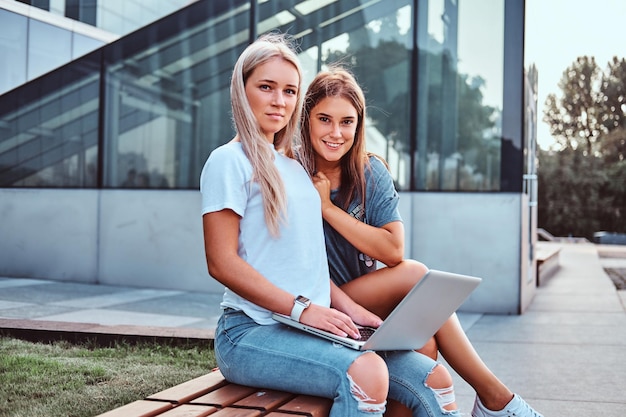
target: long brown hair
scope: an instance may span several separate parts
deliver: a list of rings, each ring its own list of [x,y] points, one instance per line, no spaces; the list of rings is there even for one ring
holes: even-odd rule
[[[346,68],[336,65],[325,71],[318,73],[310,85],[304,98],[304,106],[301,118],[301,141],[299,153],[299,159],[311,177],[317,171],[314,152],[310,135],[310,115],[313,108],[322,100],[328,97],[340,97],[349,101],[357,111],[358,118],[353,147],[341,158],[341,182],[335,202],[345,210],[355,197],[359,197],[361,202],[365,203],[365,169],[369,164],[366,150],[365,129],[364,125],[366,110],[364,94],[353,75]]]
[[[301,83],[302,79],[302,70],[294,48],[289,38],[285,34],[270,33],[261,36],[244,50],[235,64],[231,81],[231,106],[235,128],[243,149],[253,168],[253,181],[258,182],[263,198],[265,220],[272,235],[278,236],[281,221],[286,220],[283,216],[286,212],[287,200],[283,182],[273,162],[274,155],[260,129],[259,124],[250,107],[245,90],[245,85],[249,77],[258,66],[278,57],[292,64],[298,73],[300,82],[297,92],[297,99],[295,108],[291,118],[286,126],[274,135],[274,146],[276,150],[291,158],[293,157],[293,140],[297,135],[302,103]]]

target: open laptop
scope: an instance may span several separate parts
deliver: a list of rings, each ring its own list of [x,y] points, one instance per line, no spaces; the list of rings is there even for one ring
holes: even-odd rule
[[[362,337],[358,340],[347,337],[342,337],[334,334],[293,320],[288,316],[273,313],[274,320],[344,345],[357,350],[409,350],[421,348],[459,307],[482,280],[481,278],[436,270],[430,270],[427,274],[419,281],[396,307],[377,329],[371,329],[371,335]]]

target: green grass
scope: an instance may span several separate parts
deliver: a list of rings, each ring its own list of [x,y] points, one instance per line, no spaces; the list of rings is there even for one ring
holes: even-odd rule
[[[78,345],[62,341],[50,343],[36,343],[0,336],[0,417],[91,417],[207,373],[215,366],[213,350],[205,346],[191,345],[168,345],[152,343],[129,344],[121,342],[112,347],[101,347],[89,342]]]

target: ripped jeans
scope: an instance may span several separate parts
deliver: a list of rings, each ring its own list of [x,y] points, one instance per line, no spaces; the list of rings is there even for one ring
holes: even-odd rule
[[[384,403],[378,406],[378,411],[366,411],[359,408],[367,408],[354,397],[354,384],[348,376],[348,368],[364,352],[336,347],[333,343],[280,324],[272,325],[259,325],[242,312],[228,309],[219,318],[215,338],[215,350],[216,360],[221,372],[228,381],[249,386],[286,391],[301,394],[313,395],[333,399],[333,403],[330,413],[331,417],[381,417],[384,410]]]
[[[385,351],[377,352],[386,362],[390,376],[390,382],[388,398],[393,399],[405,405],[411,410],[414,417],[429,416],[427,417],[444,416],[456,417],[461,415],[459,411],[446,411],[442,407],[454,400],[453,388],[447,389],[434,390],[427,386],[426,380],[434,368],[439,365],[428,356],[412,351]]]
[[[217,363],[226,379],[233,383],[323,397],[333,399],[330,417],[357,417],[362,416],[375,417],[382,416],[383,406],[377,411],[366,411],[354,394],[354,385],[348,375],[348,368],[363,353],[282,325],[259,325],[242,312],[227,309],[219,319],[215,337],[215,351]],[[434,417],[456,415],[440,409],[434,392],[423,383],[436,363],[426,356],[413,352],[382,352],[381,355],[390,367],[390,396],[411,408],[414,416]],[[391,368],[402,368],[391,373]]]

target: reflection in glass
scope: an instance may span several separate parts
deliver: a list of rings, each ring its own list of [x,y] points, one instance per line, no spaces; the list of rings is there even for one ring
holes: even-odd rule
[[[0,110],[0,187],[97,187],[98,150],[99,54],[95,53],[77,61],[73,65],[51,73],[37,83],[27,84],[6,94],[3,98]]]
[[[376,153],[386,159],[398,189],[408,189],[410,185],[410,128],[409,115],[411,90],[410,85],[410,72],[412,36],[412,28],[411,24],[412,8],[407,2],[389,2],[384,5],[375,2],[368,6],[363,6],[344,11],[345,3],[338,2],[328,6],[328,10],[316,11],[323,15],[333,16],[326,31],[314,33],[320,43],[303,52],[304,56],[317,56],[322,68],[335,63],[341,63],[354,73],[366,96],[368,117],[366,134],[368,151]],[[322,22],[319,26],[325,26],[326,22]]]
[[[213,8],[210,19],[198,19],[197,25],[191,24],[198,14],[193,5],[178,19],[173,20],[176,24],[185,21],[181,30],[164,39],[158,36],[160,29],[154,26],[145,29],[146,33],[132,34],[120,41],[127,54],[120,58],[113,55],[107,57],[106,74],[104,140],[105,148],[104,187],[164,188],[198,188],[201,167],[212,149],[233,138],[230,114],[230,77],[233,65],[238,55],[248,43],[249,18],[247,9],[234,11],[228,2],[215,2],[208,6]],[[206,14],[207,3],[196,5]],[[230,20],[222,18],[224,14],[229,14]]]
[[[424,190],[497,191],[500,186],[500,170],[501,116],[503,93],[503,46],[504,2],[479,0],[470,3],[439,0],[430,0],[419,4],[424,6],[424,10],[418,10],[418,38],[419,50],[418,73],[418,89],[416,169],[416,189]]]
[[[193,2],[183,10],[154,23],[37,80],[0,101],[0,186],[124,187],[197,189],[201,167],[211,151],[232,138],[229,85],[231,72],[237,57],[251,39],[251,15],[257,23],[256,33],[273,30],[294,35],[299,46],[305,87],[319,70],[335,62],[343,63],[355,74],[365,93],[368,107],[367,149],[387,159],[398,190],[499,191],[503,187],[502,165],[502,126],[504,58],[504,0],[474,0],[470,3],[448,0],[295,0],[272,1],[231,0]],[[68,54],[70,31],[59,35],[69,41],[49,44],[54,35],[48,25],[34,21],[31,35],[46,38],[32,58],[33,69],[44,60],[49,69],[51,55]],[[20,42],[4,32],[0,34],[0,49],[17,55],[18,49],[12,47]],[[91,48],[88,41],[75,34],[75,55]],[[10,19],[9,23],[25,31],[25,19]],[[119,0],[126,8],[136,7],[138,3]],[[101,87],[99,73],[102,69],[104,76]],[[98,9],[98,19],[107,16]]]

